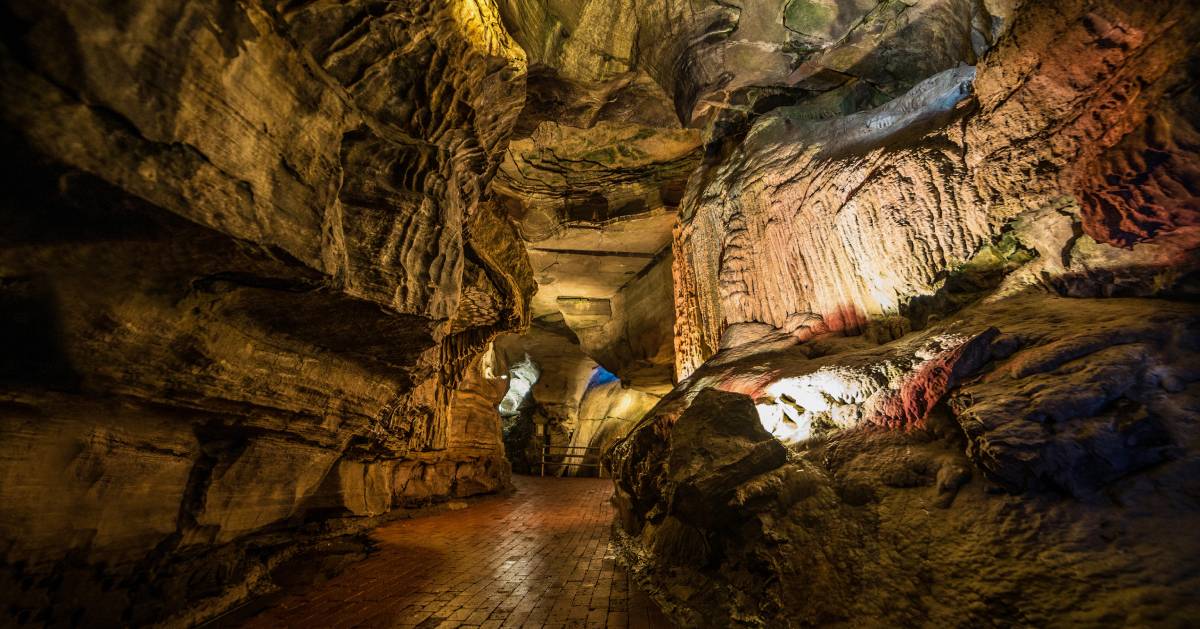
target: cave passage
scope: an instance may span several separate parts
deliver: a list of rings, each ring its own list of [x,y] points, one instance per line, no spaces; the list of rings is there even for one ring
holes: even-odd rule
[[[1198,627],[1200,622],[1200,216],[1200,0],[0,0],[0,425],[0,627],[541,627]]]
[[[543,374],[541,366],[526,352],[522,358],[512,365],[505,376],[509,387],[497,408],[501,418],[501,427],[506,453],[515,473],[557,477],[604,476],[601,455],[629,431],[659,398],[627,387],[619,377],[580,353],[574,356],[575,360],[592,368],[574,371],[582,383],[565,381],[561,376],[549,380],[565,388],[553,389],[546,386],[537,386]],[[528,338],[517,339],[519,348],[528,348]],[[555,358],[538,354],[553,363]]]
[[[562,626],[668,628],[672,625],[618,564],[609,541],[612,530],[611,484],[608,480],[517,477],[514,481],[517,492],[510,497],[485,499],[459,511],[453,503],[450,511],[386,525],[375,530],[376,551],[351,569],[318,585],[295,587],[273,600],[269,610],[226,619],[216,626],[273,629],[279,627],[391,626],[432,628],[445,626],[518,627]]]

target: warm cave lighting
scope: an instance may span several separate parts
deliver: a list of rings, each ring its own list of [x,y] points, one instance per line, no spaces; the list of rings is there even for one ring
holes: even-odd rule
[[[831,369],[823,369],[804,376],[784,378],[767,385],[764,396],[757,401],[756,406],[763,427],[782,442],[790,445],[800,443],[814,436],[814,430],[821,427],[842,428],[857,424],[862,402],[869,396],[873,388],[866,382],[861,382],[862,375]]]
[[[509,371],[509,387],[504,397],[498,405],[498,411],[503,416],[509,416],[516,415],[529,397],[533,387],[540,377],[540,370],[527,353],[523,360],[513,365]]]

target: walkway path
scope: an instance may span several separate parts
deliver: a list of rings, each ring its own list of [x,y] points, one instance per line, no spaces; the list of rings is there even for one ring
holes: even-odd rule
[[[671,626],[646,596],[636,591],[624,570],[615,564],[608,546],[613,515],[609,499],[612,489],[610,480],[516,477],[517,492],[509,497],[483,501],[465,509],[391,523],[374,531],[379,551],[330,580],[281,598],[277,604],[249,620],[245,627],[384,627],[394,628],[471,627],[667,627]]]

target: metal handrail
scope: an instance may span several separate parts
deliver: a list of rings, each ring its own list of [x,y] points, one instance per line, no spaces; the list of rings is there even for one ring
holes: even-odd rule
[[[546,474],[547,456],[553,455],[561,459],[586,459],[589,454],[593,453],[600,454],[604,449],[597,446],[555,446],[546,444],[541,447],[540,475],[544,477]],[[603,466],[599,463],[566,463],[559,461],[554,461],[560,465],[568,465],[585,468],[598,468],[601,479],[603,476]],[[576,454],[567,452],[568,451],[582,450],[584,453]],[[557,450],[560,452],[551,452]]]

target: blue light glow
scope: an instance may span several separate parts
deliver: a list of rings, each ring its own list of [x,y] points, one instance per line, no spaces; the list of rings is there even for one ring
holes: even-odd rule
[[[587,386],[588,389],[619,380],[619,377],[600,366],[597,366],[593,371]]]

